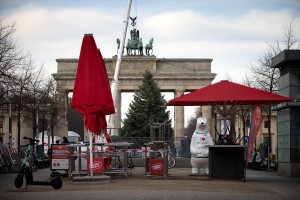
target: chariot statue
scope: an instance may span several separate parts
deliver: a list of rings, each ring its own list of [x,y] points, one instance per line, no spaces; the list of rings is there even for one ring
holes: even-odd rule
[[[125,46],[127,55],[137,55],[142,56],[144,55],[143,50],[144,48],[142,38],[140,37],[139,30],[138,31],[135,27],[136,25],[136,21],[137,17],[132,18],[131,16],[130,19],[132,21],[131,24],[133,28],[134,29],[130,30],[130,39],[127,40],[126,47]],[[153,38],[151,38],[149,42],[145,47],[145,55],[150,55],[150,49],[151,51],[151,55],[153,52],[153,48],[152,44],[153,42]],[[119,51],[120,45],[120,41],[121,40],[117,39],[117,54]]]

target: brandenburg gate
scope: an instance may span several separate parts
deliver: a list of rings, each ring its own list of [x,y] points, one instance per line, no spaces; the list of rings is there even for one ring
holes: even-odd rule
[[[134,92],[142,83],[144,71],[146,70],[150,71],[153,75],[154,80],[156,81],[162,92],[173,92],[175,97],[181,96],[185,92],[189,92],[211,84],[216,75],[217,74],[211,72],[211,67],[212,59],[204,58],[158,58],[153,55],[128,55],[122,57],[121,69],[119,79],[119,85],[116,99],[114,103],[117,111],[113,118],[112,124],[113,128],[121,128],[121,92]],[[78,63],[78,59],[56,59],[57,63],[57,73],[53,74],[53,76],[57,83],[59,92],[65,95],[67,100],[68,93],[73,91],[77,68]],[[184,107],[174,107],[174,137],[184,137]],[[113,78],[117,60],[117,56],[113,56],[112,58],[104,58],[109,79],[111,82]],[[206,107],[202,111],[203,115],[209,119],[211,118],[210,108]],[[57,134],[64,136],[67,132],[67,126]],[[67,125],[67,120],[65,116],[65,124]],[[118,134],[115,131],[113,135]],[[68,105],[66,103],[66,111]]]

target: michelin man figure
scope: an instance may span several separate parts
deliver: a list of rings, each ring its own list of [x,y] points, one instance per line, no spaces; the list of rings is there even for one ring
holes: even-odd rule
[[[199,117],[197,120],[196,129],[192,137],[190,146],[191,158],[191,162],[192,170],[191,175],[198,175],[201,168],[205,171],[206,175],[210,174],[209,173],[209,150],[208,145],[213,145],[214,143],[210,134],[208,131],[207,120],[206,118]]]

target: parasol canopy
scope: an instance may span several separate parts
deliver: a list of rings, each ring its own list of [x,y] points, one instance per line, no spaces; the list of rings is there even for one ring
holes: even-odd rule
[[[74,87],[72,100],[71,105],[72,108],[83,115],[86,129],[91,131],[93,133],[99,135],[102,129],[106,129],[107,126],[105,116],[111,114],[115,113],[109,82],[105,65],[105,63],[100,52],[97,48],[95,41],[92,34],[85,34],[82,43]]]
[[[225,80],[224,80],[217,83],[204,87],[192,92],[173,99],[169,101],[166,105],[169,106],[214,106],[218,113],[223,117],[225,123],[227,117],[237,106],[242,105],[268,105],[277,104],[288,101],[292,101],[293,99],[250,87],[242,85]],[[227,127],[224,129],[227,130]]]
[[[232,82],[225,80],[219,82],[202,88],[190,93],[173,99],[168,102],[166,106],[195,106],[208,105],[212,106],[219,105],[256,105],[273,104],[277,104],[288,101],[292,101],[293,99],[275,94],[261,90],[242,85]]]

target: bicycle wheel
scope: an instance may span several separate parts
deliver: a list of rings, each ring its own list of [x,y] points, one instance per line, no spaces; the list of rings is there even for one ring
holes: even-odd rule
[[[23,175],[17,175],[16,179],[15,180],[15,187],[17,188],[21,188],[23,184]]]
[[[31,164],[32,172],[36,172],[37,171],[37,167],[36,164],[33,163]]]
[[[169,155],[168,158],[168,168],[170,169],[174,167],[176,163],[175,158]]]
[[[53,179],[52,177],[51,184],[54,189],[60,189],[61,188],[63,184],[61,178],[62,177],[54,177]]]

